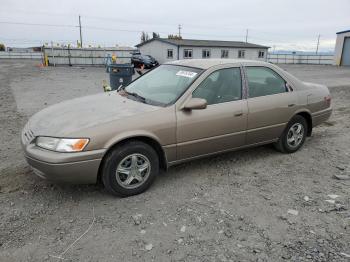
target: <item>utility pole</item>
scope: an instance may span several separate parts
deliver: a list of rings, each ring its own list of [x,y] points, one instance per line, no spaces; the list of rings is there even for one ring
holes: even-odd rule
[[[245,40],[246,44],[248,40],[248,34],[249,30],[247,28],[246,30],[246,35]]]
[[[318,53],[319,45],[320,39],[320,35],[319,33],[318,37],[316,51],[316,56]]]
[[[79,23],[80,37],[80,43],[81,49],[83,47],[82,36],[82,32],[81,21],[81,17],[79,14]]]
[[[182,28],[180,23],[178,26],[178,34],[180,38],[181,36],[181,30]]]

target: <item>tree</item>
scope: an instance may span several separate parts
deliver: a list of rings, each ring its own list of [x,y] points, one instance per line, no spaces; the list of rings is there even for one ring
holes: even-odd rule
[[[152,38],[160,38],[160,37],[159,33],[153,32],[152,34]]]
[[[141,36],[141,43],[148,41],[150,38],[148,34],[146,32],[142,31]]]
[[[5,45],[1,43],[0,44],[0,51],[5,51]]]
[[[168,39],[171,39],[182,40],[182,37],[177,35],[170,34],[169,36],[168,34]]]

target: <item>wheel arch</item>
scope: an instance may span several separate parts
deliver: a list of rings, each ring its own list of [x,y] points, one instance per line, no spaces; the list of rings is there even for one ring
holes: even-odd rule
[[[167,156],[159,141],[154,137],[150,135],[140,134],[136,135],[136,134],[127,136],[123,137],[120,137],[112,142],[108,142],[108,148],[104,154],[98,170],[97,182],[101,182],[101,176],[102,168],[104,164],[105,158],[108,153],[113,150],[117,147],[122,145],[130,141],[139,141],[145,143],[149,145],[155,150],[159,157],[159,161],[160,167],[163,170],[167,170],[168,168]]]
[[[296,112],[294,116],[298,115],[303,117],[306,120],[308,128],[307,129],[307,136],[311,136],[313,127],[312,120],[312,118],[311,113],[305,110],[300,111]]]

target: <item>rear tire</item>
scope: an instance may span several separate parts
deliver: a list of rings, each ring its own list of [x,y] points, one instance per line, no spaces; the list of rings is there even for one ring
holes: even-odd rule
[[[159,157],[155,150],[148,144],[138,141],[130,141],[117,147],[106,155],[102,170],[102,181],[107,191],[111,194],[124,197],[139,194],[148,189],[155,179],[159,172]]]
[[[293,153],[299,150],[303,145],[306,139],[308,127],[307,122],[304,117],[303,117],[299,115],[295,115],[290,121],[279,139],[275,144],[274,142],[274,147],[279,151],[283,153]]]

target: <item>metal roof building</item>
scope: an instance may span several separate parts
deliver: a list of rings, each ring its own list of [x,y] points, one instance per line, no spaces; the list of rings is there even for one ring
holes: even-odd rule
[[[153,38],[136,46],[143,55],[150,55],[152,56],[161,63],[180,59],[217,58],[237,58],[257,60],[266,61],[267,57],[267,51],[269,47],[250,43],[235,41],[205,40],[187,39]]]
[[[335,64],[338,65],[345,66],[350,66],[350,30],[344,30],[346,31],[341,31],[336,33],[337,35],[335,50],[335,56],[334,54]]]

